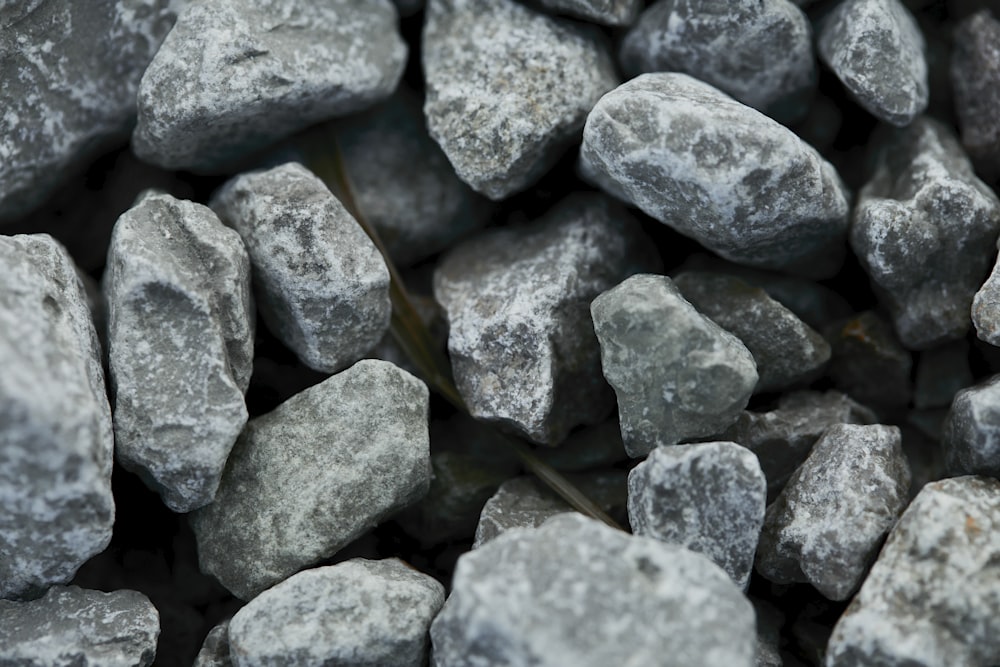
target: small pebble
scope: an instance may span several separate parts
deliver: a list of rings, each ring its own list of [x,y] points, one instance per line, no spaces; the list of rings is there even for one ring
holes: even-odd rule
[[[942,444],[948,471],[953,475],[977,474],[1000,477],[1000,375],[995,375],[984,382],[958,392],[946,417],[942,437]]]

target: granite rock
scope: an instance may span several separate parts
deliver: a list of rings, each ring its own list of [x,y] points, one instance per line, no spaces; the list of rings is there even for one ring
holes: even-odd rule
[[[945,419],[942,443],[947,470],[953,475],[976,474],[1000,478],[1000,375],[995,375],[984,382],[958,392]]]
[[[637,18],[642,7],[642,0],[534,0],[535,4],[548,11],[559,14],[564,14],[587,21],[615,27],[629,26]]]
[[[192,667],[233,667],[233,662],[230,655],[229,636],[229,619],[212,628],[206,637]]]
[[[950,68],[950,78],[962,141],[971,158],[991,176],[1000,175],[1000,123],[995,112],[1000,105],[1000,50],[997,46],[1000,42],[1000,23],[988,9],[984,8],[969,16],[959,23],[955,30]]]
[[[832,323],[824,333],[831,346],[832,351],[828,374],[836,387],[866,405],[896,407],[905,406],[910,400],[912,393],[911,379],[912,356],[901,344],[895,335],[890,324],[873,311],[866,311],[844,321]]]

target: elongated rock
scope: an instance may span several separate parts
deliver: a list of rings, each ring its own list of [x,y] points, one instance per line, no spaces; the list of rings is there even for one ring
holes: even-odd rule
[[[1000,376],[994,376],[985,382],[958,392],[953,401],[945,421],[942,439],[942,445],[948,470],[952,475],[975,474],[1000,477]]]
[[[995,110],[1000,103],[1000,51],[995,47],[1000,41],[1000,23],[988,8],[984,8],[960,22],[955,30],[950,67],[950,77],[963,145],[974,161],[993,176],[1000,174],[1000,120],[996,118]]]
[[[626,26],[632,23],[638,15],[642,6],[642,0],[534,0],[535,4],[549,11],[560,14],[564,14],[596,23],[612,26]]]

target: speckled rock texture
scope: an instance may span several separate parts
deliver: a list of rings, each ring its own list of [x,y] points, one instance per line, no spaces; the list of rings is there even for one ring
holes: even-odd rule
[[[708,442],[699,444],[664,446],[652,450],[648,458],[630,471],[628,479],[628,510],[630,526],[635,534],[682,546],[705,555],[726,571],[736,584],[745,590],[748,586],[766,506],[766,479],[757,458],[750,450],[731,442]]]
[[[838,424],[828,428],[805,461],[792,476],[775,502],[768,506],[757,554],[757,572],[777,583],[808,582],[830,600],[845,600],[854,592],[863,579],[884,538],[906,506],[911,475],[902,451],[900,432],[896,426]]]
[[[68,582],[82,563],[105,548],[111,537],[115,509],[111,489],[113,439],[111,415],[107,399],[98,340],[76,268],[65,249],[48,235],[0,236],[0,393],[0,533],[0,598],[32,597],[41,593],[48,585]]]
[[[1000,105],[1000,23],[988,9],[984,8],[961,21],[955,30],[950,65],[950,80],[954,97],[954,105],[961,131],[962,143],[972,159],[992,176],[1000,175],[1000,121],[995,112]]]
[[[75,166],[127,136],[136,117],[136,94],[141,76],[176,17],[169,0],[95,0],[85,3],[62,0],[4,2],[0,8],[0,198],[0,221],[17,217],[38,206]]]
[[[426,663],[429,646],[428,628],[445,600],[444,586],[431,577],[421,573],[399,559],[369,560],[358,558],[334,565],[303,571],[262,593],[238,611],[231,621],[229,635],[231,656],[238,667],[259,667],[283,665],[340,665],[356,667],[423,667]]]
[[[857,665],[962,665],[970,667],[992,667],[1000,654],[1000,587],[996,573],[1000,550],[1000,481],[979,477],[962,477],[933,482],[923,488],[897,523],[861,589],[835,627],[826,651],[825,667],[853,667]]]
[[[160,631],[159,614],[146,596],[134,590],[120,590],[108,593],[71,586],[55,586],[41,598],[27,602],[0,601],[0,664],[21,667],[145,667],[153,663]]]
[[[319,178],[297,163],[288,163],[269,170],[245,174],[232,179],[213,197],[212,208],[241,235],[250,256],[258,304],[265,323],[307,366],[325,372],[336,372],[361,358],[387,332],[390,320],[389,272],[379,251],[347,210]]]
[[[229,636],[229,619],[212,628],[206,637],[192,667],[233,667],[233,662],[230,655]]]
[[[1000,374],[978,385],[962,390],[955,396],[945,421],[942,438],[942,445],[945,455],[947,469],[952,475],[975,474],[1000,478]]]
[[[741,341],[700,313],[685,300],[668,277],[645,274],[632,277],[596,298],[591,307],[594,326],[601,348],[601,362],[604,375],[617,394],[621,430],[626,451],[633,457],[643,456],[658,446],[716,434],[732,424],[747,404],[758,379],[754,358]]]
[[[581,171],[587,178],[656,219],[731,261],[760,267],[799,271],[812,275],[834,273],[839,267],[840,245],[846,231],[849,210],[846,192],[833,166],[788,129],[759,112],[736,101],[711,86],[681,73],[643,74],[602,97],[587,118],[581,150]]]
[[[896,132],[883,149],[874,176],[862,190],[854,212],[850,236],[851,245],[892,314],[896,330],[903,344],[912,349],[925,349],[963,336],[968,328],[973,297],[988,272],[995,253],[995,244],[1000,228],[1000,201],[988,186],[976,177],[971,164],[957,141],[944,126],[927,118],[919,118],[904,130]]]
[[[823,333],[831,345],[832,353],[828,373],[835,386],[863,404],[873,406],[902,407],[909,403],[912,393],[911,378],[912,356],[901,344],[895,335],[892,326],[874,311],[865,311],[848,319],[833,323]]]
[[[118,219],[112,236],[103,286],[108,308],[109,360],[117,459],[128,469],[140,475],[174,512],[188,512],[212,501],[230,451],[248,418],[243,395],[249,384],[252,367],[255,318],[250,287],[250,260],[238,233],[225,227],[208,207],[162,194],[147,196]]]
[[[138,92],[138,122],[132,140],[132,148],[141,159],[165,168],[211,170],[223,167],[226,162],[319,121],[363,109],[389,96],[397,86],[405,65],[408,50],[397,30],[397,12],[390,0],[309,2],[305,0],[216,0],[185,3],[176,23],[143,76]]]
[[[202,570],[212,574],[235,595],[246,600],[301,569],[330,556],[383,519],[426,494],[430,480],[429,442],[427,429],[428,393],[425,384],[386,361],[365,360],[290,398],[272,412],[250,421],[233,449],[214,502],[191,515]]]
[[[430,134],[444,151],[460,178],[475,190],[497,201],[529,187],[552,166],[567,146],[578,136],[588,113],[600,97],[619,83],[608,45],[598,32],[568,21],[541,14],[513,0],[430,0],[426,9],[421,55],[427,88],[424,109]]]
[[[994,346],[1000,346],[1000,261],[998,261],[989,276],[975,294],[972,301],[971,316],[978,338]],[[1000,239],[998,239],[998,247],[1000,247]]]
[[[820,24],[817,36],[817,45],[820,58],[836,75],[861,106],[881,120],[900,127],[906,126],[927,108],[929,96],[928,69],[925,54],[925,42],[916,21],[900,0],[843,0]]]
[[[458,388],[474,417],[501,424],[539,444],[557,445],[576,424],[600,422],[613,407],[613,396],[600,375],[600,351],[589,322],[589,304],[597,295],[637,271],[657,269],[659,262],[637,222],[609,199],[593,194],[577,194],[558,203],[540,219],[525,225],[490,230],[456,247],[439,263],[434,276],[434,295],[446,312],[450,327],[448,347]]]
[[[605,25],[618,27],[630,25],[637,18],[642,7],[642,0],[529,0],[540,7],[553,13],[564,14],[583,20]]]
[[[663,667],[749,667],[753,662],[755,640],[753,608],[722,570],[703,556],[680,547],[626,534],[575,513],[552,518],[539,528],[513,530],[459,559],[450,596],[431,628],[435,667],[497,667],[508,665],[603,667],[610,665],[659,665]]]
[[[783,121],[793,120],[804,115],[817,79],[816,65],[812,43],[812,30],[805,14],[788,0],[740,0],[725,2],[714,0],[660,0],[644,11],[623,41],[620,56],[626,73],[634,76],[646,72],[683,72],[714,86],[737,100]]]
[[[822,335],[804,323],[791,311],[773,299],[761,288],[751,286],[737,277],[718,273],[685,271],[674,278],[674,284],[686,300],[721,327],[738,337],[749,349],[755,360],[759,377],[755,391],[761,392],[781,390],[819,375],[832,354],[829,345]]]

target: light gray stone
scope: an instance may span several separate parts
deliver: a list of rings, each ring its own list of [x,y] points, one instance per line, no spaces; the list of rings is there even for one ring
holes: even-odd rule
[[[591,306],[594,327],[601,346],[601,361],[604,375],[617,394],[620,421],[625,449],[631,457],[643,456],[658,446],[716,434],[732,424],[747,404],[759,377],[752,355],[738,339],[698,312],[681,295],[668,277],[654,275],[637,275],[599,296]]]
[[[1000,105],[1000,51],[996,46],[1000,41],[1000,22],[994,17],[989,8],[984,7],[959,23],[955,30],[950,65],[950,81],[963,145],[977,165],[992,176],[1000,175],[1000,122],[995,111]]]
[[[336,372],[361,358],[388,330],[391,313],[389,290],[390,277],[383,258],[357,222],[321,180],[298,163],[288,163],[268,170],[241,175],[228,182],[214,197],[212,205],[222,220],[241,234],[251,260],[258,305],[266,324],[307,366],[325,372]]]
[[[230,656],[229,637],[229,619],[212,628],[206,637],[192,667],[232,667],[233,663]]]
[[[857,589],[876,555],[882,541],[907,504],[910,475],[902,449],[899,429],[894,426],[837,424],[827,429],[806,460],[792,476],[775,502],[768,506],[757,554],[757,572],[777,583],[808,582],[830,600],[845,600]]]
[[[456,247],[440,262],[434,277],[434,295],[446,311],[450,327],[448,345],[457,386],[473,417],[499,423],[540,444],[557,445],[573,426],[601,421],[613,407],[613,395],[600,376],[600,349],[590,326],[588,308],[593,298],[634,272],[658,268],[659,262],[637,222],[609,199],[593,194],[576,194],[557,204],[542,218],[526,225],[490,230]]]
[[[450,597],[431,627],[435,667],[498,667],[509,665],[604,667],[611,665],[657,665],[661,667],[750,667],[754,661],[755,638],[753,607],[722,569],[703,556],[674,545],[626,534],[575,513],[556,516],[537,529],[515,529],[458,559]]]
[[[417,571],[399,559],[371,560],[357,558],[334,565],[300,572],[257,596],[235,614],[229,628],[231,652],[237,667],[258,667],[284,665],[350,665],[354,667],[424,667],[429,647],[428,632],[431,622],[445,601],[444,587],[431,577]]]
[[[81,283],[67,251],[47,234],[0,237],[0,392],[0,548],[0,598],[32,597],[52,584],[68,582],[87,559],[103,550],[110,541],[115,508],[111,490],[113,440],[111,414],[106,395],[99,344]]]
[[[588,113],[600,97],[619,83],[608,46],[596,31],[533,11],[513,0],[429,0],[426,12],[422,44],[422,59],[427,88],[424,108],[430,133],[444,151],[460,178],[474,189],[497,201],[528,187],[544,174],[579,133]]]
[[[942,436],[942,445],[945,455],[945,461],[948,471],[954,475],[971,474],[987,475],[1000,478],[1000,375],[996,375],[984,382],[958,392],[947,415]]]
[[[142,78],[138,93],[138,121],[131,144],[139,158],[165,168],[211,170],[223,168],[226,162],[319,121],[363,109],[389,96],[398,84],[406,62],[407,48],[397,30],[397,12],[390,0],[326,0],[320,3],[303,0],[214,0],[210,2],[188,2]]]
[[[605,25],[618,27],[630,25],[637,18],[642,7],[642,0],[533,0],[535,4],[548,11],[559,14],[564,14],[588,21]]]
[[[429,442],[427,429],[428,393],[425,384],[386,361],[365,360],[290,398],[272,412],[251,420],[233,448],[214,502],[191,515],[202,570],[214,576],[239,598],[248,599],[301,569],[330,556],[388,516],[426,495],[430,480]]]
[[[588,116],[581,149],[580,168],[585,177],[728,260],[753,266],[800,271],[811,275],[830,274],[839,269],[839,247],[846,231],[849,210],[846,192],[834,168],[792,132],[756,110],[743,105],[709,85],[680,73],[643,74],[602,97]]]

